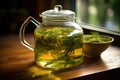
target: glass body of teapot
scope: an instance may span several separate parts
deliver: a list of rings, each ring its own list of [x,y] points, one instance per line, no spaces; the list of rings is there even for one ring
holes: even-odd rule
[[[56,70],[60,70],[63,69],[68,68],[79,65],[81,62],[82,64],[83,58],[82,46],[83,44],[83,31],[79,24],[78,25],[75,21],[75,16],[74,12],[67,10],[62,10],[62,7],[60,5],[56,5],[54,9],[55,10],[49,10],[44,12],[40,15],[42,18],[42,20],[43,22],[39,24],[39,21],[34,33],[35,43],[34,50],[33,48],[35,55],[35,60],[36,64],[44,68],[52,69]],[[34,20],[33,21],[34,23]]]

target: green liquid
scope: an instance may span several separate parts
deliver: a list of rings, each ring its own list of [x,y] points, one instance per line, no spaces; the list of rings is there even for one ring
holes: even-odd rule
[[[68,28],[64,27],[66,28],[56,27],[58,28],[53,27],[52,28],[48,28],[36,29],[34,35],[35,33],[35,55],[36,63],[42,67],[45,68],[50,68],[56,70],[58,70],[71,67],[79,65],[82,61],[83,60],[82,45],[82,35],[83,35],[80,30],[75,29],[71,28]]]

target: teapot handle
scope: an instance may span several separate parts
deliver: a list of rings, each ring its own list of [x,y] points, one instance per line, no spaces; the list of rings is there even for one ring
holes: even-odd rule
[[[35,49],[26,41],[25,37],[24,33],[25,35],[25,30],[26,26],[30,23],[28,22],[31,22],[37,26],[38,27],[42,24],[40,23],[31,16],[29,16],[23,23],[21,26],[19,34],[20,41],[22,44],[23,45],[29,49],[33,51]]]

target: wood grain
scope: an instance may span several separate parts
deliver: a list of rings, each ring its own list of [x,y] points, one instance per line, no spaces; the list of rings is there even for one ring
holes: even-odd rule
[[[36,80],[31,78],[41,78],[40,76],[43,74],[52,74],[48,76],[48,78],[67,79],[71,79],[73,78],[85,76],[109,70],[117,68],[120,68],[120,48],[112,45],[105,51],[102,53],[101,58],[97,59],[91,58],[87,58],[85,57],[82,64],[73,68],[68,69],[58,72],[57,73],[50,70],[46,70],[39,67],[35,65],[34,56],[34,52],[30,50],[25,47],[20,43],[18,35],[10,35],[8,36],[4,35],[4,36],[2,35],[0,39],[0,74],[3,75],[2,79],[5,78],[5,80],[34,80]],[[33,36],[30,35],[29,34],[27,39],[33,44]],[[4,76],[8,75],[7,76],[7,77]],[[58,75],[53,75],[56,74]],[[1,80],[1,76],[0,78]],[[19,76],[19,79],[18,78]]]

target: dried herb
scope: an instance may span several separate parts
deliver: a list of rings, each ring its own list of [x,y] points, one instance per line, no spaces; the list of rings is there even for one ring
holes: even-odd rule
[[[98,35],[100,34],[97,32],[91,32],[91,34],[89,35],[85,35],[83,39],[83,42],[86,43],[105,43],[110,41],[111,39],[105,36]]]

